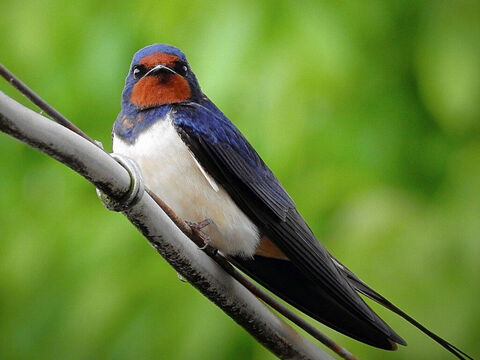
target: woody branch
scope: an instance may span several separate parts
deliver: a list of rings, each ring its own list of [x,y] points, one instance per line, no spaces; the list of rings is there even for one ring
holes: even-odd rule
[[[138,202],[122,213],[140,230],[150,244],[186,279],[267,348],[282,359],[333,359],[304,337],[299,336],[297,332],[272,312],[256,297],[193,243],[172,221],[146,191]],[[100,148],[66,128],[32,111],[0,92],[0,130],[60,161],[78,173],[111,198],[120,199],[130,191],[131,177],[126,169]]]

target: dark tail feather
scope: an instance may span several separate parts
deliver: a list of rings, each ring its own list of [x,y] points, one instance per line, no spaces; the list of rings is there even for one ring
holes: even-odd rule
[[[413,325],[453,354],[458,358],[464,360],[468,359],[475,360],[464,352],[431,331],[404,312],[370,287],[361,280],[352,272],[332,256],[332,259],[337,266],[337,267],[345,276],[354,289],[355,289],[362,294],[378,303],[397,314]]]
[[[341,306],[329,296],[317,285],[305,276],[289,261],[269,258],[261,256],[256,256],[251,260],[239,258],[229,258],[235,265],[265,287],[306,314],[330,327],[351,337],[373,346],[388,350],[396,350],[396,342],[405,346],[405,341],[391,329],[378,317],[370,322],[359,318]]]

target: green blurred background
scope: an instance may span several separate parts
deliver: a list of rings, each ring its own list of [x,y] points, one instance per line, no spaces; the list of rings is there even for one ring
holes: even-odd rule
[[[155,42],[174,44],[185,51],[205,93],[235,122],[282,181],[320,240],[356,273],[407,312],[473,356],[480,357],[480,3],[472,1],[245,1],[241,2],[85,1],[81,2],[0,0],[0,61],[90,135],[111,149],[110,128],[119,110],[120,95],[131,58],[136,49]],[[274,359],[272,355],[188,284],[179,282],[175,272],[121,215],[106,211],[96,197],[92,186],[61,164],[0,133],[0,359]],[[397,316],[373,306],[410,344],[391,354],[359,343],[320,327],[362,359],[454,359],[450,354]],[[0,90],[26,103],[22,97],[0,80]]]

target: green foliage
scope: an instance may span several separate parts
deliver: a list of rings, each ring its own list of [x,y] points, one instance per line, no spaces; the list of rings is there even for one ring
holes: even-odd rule
[[[139,48],[154,42],[172,43],[185,51],[206,93],[236,123],[283,182],[319,238],[333,253],[376,289],[432,329],[476,357],[480,356],[480,239],[480,7],[478,2],[416,1],[245,1],[241,2],[85,1],[80,2],[0,0],[0,60],[82,129],[110,149],[110,128],[117,114],[122,86],[133,53]],[[274,359],[265,349],[190,286],[178,281],[175,273],[148,245],[121,215],[107,212],[96,198],[93,188],[71,170],[4,135],[0,135],[0,359]],[[371,348],[328,330],[324,330],[362,359],[453,359],[448,353],[398,317],[374,306],[410,345],[392,354]],[[0,82],[0,89],[26,104],[6,83]]]

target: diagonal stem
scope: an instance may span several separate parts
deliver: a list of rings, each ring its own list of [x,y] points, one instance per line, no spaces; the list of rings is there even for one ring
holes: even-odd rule
[[[58,111],[50,105],[31,89],[17,77],[7,69],[4,65],[0,63],[0,75],[15,88],[24,95],[32,102],[36,105],[58,123],[81,136],[85,139],[97,145],[93,139],[92,139],[75,125],[71,122]]]

